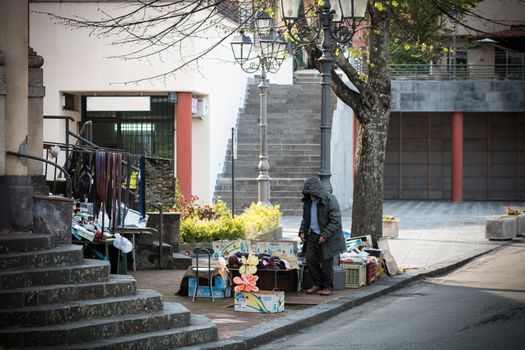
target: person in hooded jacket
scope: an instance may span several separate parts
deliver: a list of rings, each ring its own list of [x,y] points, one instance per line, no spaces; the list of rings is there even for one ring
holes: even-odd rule
[[[340,209],[338,202],[335,196],[327,191],[317,175],[306,179],[303,189],[303,213],[302,220],[299,231],[299,236],[303,244],[303,251],[306,255],[306,265],[310,272],[314,285],[305,291],[308,294],[314,294],[320,291],[320,294],[326,296],[332,295],[333,287],[333,258],[341,252],[345,250],[345,241],[342,228],[342,223]]]

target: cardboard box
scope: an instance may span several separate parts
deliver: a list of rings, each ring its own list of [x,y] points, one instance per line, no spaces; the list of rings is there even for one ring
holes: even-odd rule
[[[235,292],[235,298],[234,311],[261,313],[279,313],[284,311],[284,292],[274,291],[260,291],[258,292]]]
[[[257,282],[257,286],[262,290],[274,290],[288,292],[296,292],[298,289],[298,270],[295,269],[291,270],[270,270],[260,269],[254,274],[259,277]],[[232,279],[238,276],[240,277],[240,272],[236,269],[229,269],[232,275]]]
[[[250,241],[246,240],[231,241],[225,240],[220,241],[214,241],[212,245],[214,251],[212,259],[217,260],[221,256],[227,259],[231,255],[233,255],[238,252],[246,253],[250,253],[251,246]]]
[[[212,293],[214,298],[226,298],[231,296],[231,288],[229,285],[227,280],[222,278],[219,274],[213,277],[212,289]],[[197,291],[196,297],[206,297],[210,298],[210,289],[208,285],[201,282]],[[196,280],[194,276],[190,276],[192,277],[188,277],[188,296],[191,297],[194,295],[196,286]]]
[[[254,243],[256,244],[255,253],[258,254],[268,254],[270,255],[276,253],[283,253],[288,255],[297,256],[298,250],[298,241],[292,241],[276,240],[268,241],[258,240]]]

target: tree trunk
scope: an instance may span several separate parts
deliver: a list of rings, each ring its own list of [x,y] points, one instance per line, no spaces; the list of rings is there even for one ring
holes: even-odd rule
[[[363,110],[363,114],[369,116],[364,118],[365,122],[361,122],[359,129],[357,145],[356,168],[354,183],[353,205],[352,216],[352,236],[371,235],[373,240],[374,246],[377,246],[377,240],[382,237],[383,193],[383,181],[384,167],[390,110],[381,108],[375,108],[370,110]]]

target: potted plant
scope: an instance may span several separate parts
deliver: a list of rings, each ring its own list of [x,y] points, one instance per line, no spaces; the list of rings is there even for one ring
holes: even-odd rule
[[[516,234],[517,236],[521,236],[525,234],[525,218],[524,209],[520,210],[520,209],[509,206],[506,206],[505,208],[507,216],[512,217],[516,219]]]
[[[384,237],[393,238],[397,238],[399,233],[399,219],[396,217],[392,215],[383,215],[382,228],[383,226],[383,235]]]
[[[516,209],[509,206],[505,207],[505,215],[495,216],[497,217],[488,218],[486,224],[486,238],[490,240],[510,240],[515,238],[518,230],[517,225],[517,217],[519,217],[520,212]]]

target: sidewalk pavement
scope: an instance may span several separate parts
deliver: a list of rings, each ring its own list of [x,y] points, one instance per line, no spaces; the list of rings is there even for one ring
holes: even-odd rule
[[[199,298],[192,304],[191,298],[174,295],[179,290],[180,281],[185,271],[179,270],[147,270],[130,272],[137,280],[138,288],[156,289],[163,294],[165,301],[173,301],[182,303],[193,313],[205,314],[216,323],[219,331],[220,341],[187,348],[191,349],[250,349],[263,343],[317,323],[365,302],[400,288],[409,283],[425,277],[447,273],[479,256],[508,243],[510,241],[488,241],[485,237],[485,222],[488,217],[503,214],[506,206],[525,208],[525,202],[474,202],[456,203],[445,201],[384,201],[384,215],[393,215],[400,219],[398,239],[388,239],[389,249],[399,267],[404,269],[405,273],[396,276],[380,278],[376,283],[357,289],[336,290],[331,297],[325,297],[300,293],[285,293],[285,312],[280,314],[262,314],[233,312],[233,298],[217,299],[214,304],[207,298]],[[301,218],[288,216],[281,219],[284,240],[298,240],[297,234]],[[351,231],[351,209],[342,212],[343,230]]]

